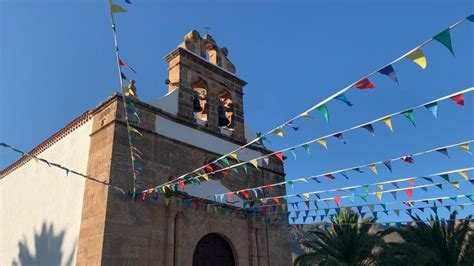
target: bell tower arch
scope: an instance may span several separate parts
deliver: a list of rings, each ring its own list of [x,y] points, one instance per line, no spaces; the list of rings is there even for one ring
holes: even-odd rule
[[[178,90],[178,118],[194,124],[198,127],[205,127],[210,130],[239,142],[245,143],[243,96],[243,88],[247,83],[235,75],[237,69],[228,58],[228,49],[224,47],[219,47],[213,38],[209,35],[202,36],[194,30],[185,35],[184,40],[176,49],[163,58],[169,65],[168,91]]]

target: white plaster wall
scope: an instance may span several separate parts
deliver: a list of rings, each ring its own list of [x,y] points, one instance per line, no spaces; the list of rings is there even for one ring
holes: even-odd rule
[[[70,173],[66,176],[65,171],[34,160],[30,161],[3,178],[0,182],[0,265],[11,265],[15,262],[21,265],[20,258],[20,245],[25,245],[28,255],[24,253],[23,258],[32,257],[34,261],[29,261],[34,265],[55,265],[60,264],[65,266],[69,260],[71,265],[75,264],[76,255],[81,218],[85,180],[83,178]],[[89,149],[92,119],[37,156],[46,159],[82,173],[86,173]],[[62,231],[64,235],[60,242]]]

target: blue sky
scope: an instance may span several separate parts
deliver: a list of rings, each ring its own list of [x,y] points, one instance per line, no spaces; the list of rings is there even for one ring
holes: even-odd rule
[[[266,131],[296,115],[361,77],[379,68],[442,30],[459,19],[474,13],[472,1],[354,1],[166,1],[132,0],[133,6],[116,0],[130,11],[125,14],[118,14],[116,20],[122,57],[139,72],[136,77],[140,98],[145,101],[153,100],[166,93],[167,64],[161,58],[175,48],[187,32],[195,28],[204,33],[203,27],[211,27],[210,33],[219,45],[229,48],[229,58],[237,66],[237,75],[249,83],[245,88],[245,120],[256,131]],[[83,112],[118,90],[118,84],[107,1],[26,1],[0,0],[0,140],[25,150],[29,150]],[[377,75],[372,80],[378,88],[369,91],[351,90],[346,94],[355,105],[350,108],[339,102],[329,102],[330,123],[326,124],[320,115],[316,121],[302,121],[298,133],[289,132],[285,139],[273,138],[269,148],[279,149],[337,131],[474,86],[474,23],[466,22],[451,32],[455,57],[439,43],[434,42],[423,49],[428,61],[428,67],[425,71],[406,59],[394,65],[400,83],[398,87],[385,76]],[[415,111],[416,129],[403,117],[393,118],[394,132],[390,132],[381,124],[375,124],[375,138],[362,129],[344,135],[348,143],[344,145],[335,139],[328,140],[329,150],[313,145],[311,158],[300,151],[297,160],[288,159],[285,166],[288,178],[307,176],[396,157],[474,138],[474,100],[472,93],[465,96],[466,107],[462,108],[450,101],[440,103],[437,120],[425,109]],[[381,167],[379,175],[353,173],[348,181],[339,176],[336,180],[293,187],[288,193],[312,191],[421,175],[473,166],[473,157],[459,150],[452,150],[450,160],[437,153],[416,158],[415,166],[395,162],[393,175]],[[440,190],[434,188],[425,193],[415,189],[413,199],[468,193],[473,193],[472,185],[461,181],[461,189],[457,191],[450,187]],[[0,168],[4,167],[19,158],[16,154],[0,149]],[[473,211],[472,206],[460,214],[465,215]],[[396,219],[380,215],[380,221]],[[394,201],[387,194],[386,201]],[[343,200],[343,206],[351,203]]]

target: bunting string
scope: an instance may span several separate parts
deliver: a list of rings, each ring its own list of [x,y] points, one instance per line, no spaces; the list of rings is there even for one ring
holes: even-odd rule
[[[413,186],[406,188],[399,188],[393,189],[377,192],[365,193],[348,195],[344,196],[340,196],[328,197],[324,198],[310,199],[314,202],[324,202],[328,205],[331,200],[333,200],[338,208],[341,204],[341,199],[349,199],[352,200],[356,196],[360,198],[366,202],[368,195],[371,195],[380,199],[375,193],[388,193],[404,191],[412,191],[416,189],[422,189],[432,187],[442,187],[443,185],[450,184],[457,189],[459,189],[459,181],[451,181],[453,182],[447,181],[449,182],[442,182]],[[274,205],[254,205],[253,208],[261,208],[270,206]],[[412,194],[411,193],[407,193],[407,197],[411,200]],[[304,201],[300,201],[298,202],[291,202],[288,204],[296,203],[300,203]],[[468,182],[474,181],[474,179],[467,179]],[[303,202],[310,201],[311,200],[307,200]],[[395,198],[396,200],[396,196],[392,196]],[[405,202],[411,202],[409,200]],[[279,202],[275,202],[279,205]]]
[[[401,156],[387,160],[375,162],[337,170],[329,172],[322,174],[305,177],[302,177],[266,185],[243,189],[235,191],[224,193],[219,193],[212,196],[205,197],[209,199],[212,198],[217,199],[221,198],[221,203],[225,195],[238,195],[239,193],[251,191],[261,191],[263,189],[265,189],[286,184],[290,184],[291,185],[295,182],[304,182],[306,183],[310,180],[320,183],[317,177],[325,177],[329,179],[335,179],[335,174],[340,174],[347,179],[348,177],[346,171],[353,171],[361,173],[363,168],[368,168],[373,170],[375,166],[383,164],[391,173],[392,169],[392,162],[397,161],[402,161],[408,163],[415,163],[413,158],[419,156],[434,152],[447,153],[449,148],[457,147],[469,153],[470,153],[470,149],[469,144],[473,142],[473,140],[463,142],[440,147],[408,155]],[[153,188],[146,191],[148,194],[154,191],[158,192],[159,190],[157,188]],[[184,185],[182,182],[180,188],[184,189]],[[174,188],[171,185],[170,188]],[[257,194],[256,192],[253,194]]]
[[[329,114],[325,104],[334,99],[336,99],[344,102],[350,106],[352,105],[347,99],[344,93],[354,87],[360,89],[370,89],[375,88],[375,85],[370,82],[368,78],[378,73],[388,76],[398,84],[398,80],[393,69],[393,64],[405,58],[412,60],[423,68],[426,68],[426,59],[421,49],[423,47],[435,40],[439,42],[448,48],[452,53],[451,41],[449,31],[467,20],[471,22],[471,15],[456,22],[440,33],[427,40],[384,66],[366,75],[335,93],[324,100],[314,105],[305,111],[294,117],[282,124],[265,133],[260,134],[258,137],[226,154],[221,156],[210,163],[199,167],[191,171],[171,180],[157,186],[155,188],[161,188],[164,186],[171,184],[176,183],[185,178],[192,173],[200,171],[206,168],[209,164],[213,164],[235,154],[239,151],[255,143],[260,142],[265,139],[269,135],[273,133],[283,138],[284,134],[281,129],[287,126],[292,126],[296,119],[311,117],[309,113],[315,110],[317,110],[321,112],[326,120],[329,121]]]
[[[230,164],[228,159],[222,160],[222,162],[229,166],[214,170],[210,164],[208,168],[213,170],[212,171],[204,173],[198,173],[196,176],[188,177],[184,182],[190,181],[194,183],[196,179],[204,178],[204,180],[199,180],[199,182],[204,182],[208,180],[207,176],[248,164],[258,167],[258,162],[264,162],[268,164],[268,157],[272,156],[276,156],[279,160],[283,160],[283,152],[291,152],[296,157],[295,152],[296,148],[302,148],[309,153],[310,145],[317,142],[327,149],[327,138],[334,137],[341,140],[341,139],[346,143],[342,134],[360,128],[368,129],[370,133],[374,134],[373,124],[382,121],[392,132],[393,130],[391,118],[397,115],[401,115],[405,116],[409,112],[413,113],[413,110],[424,107],[431,111],[436,118],[437,114],[437,110],[438,102],[460,96],[470,92],[474,90],[474,87],[468,89],[457,92],[409,109],[408,109],[378,118],[369,122],[358,125],[341,131],[317,138],[310,141],[277,151],[246,161],[231,165]],[[371,171],[377,171],[374,165],[372,165]],[[410,120],[413,124],[413,116],[412,114]],[[180,182],[180,186],[183,187],[185,183]],[[281,182],[277,184],[280,185],[289,182]],[[289,181],[295,181],[294,179]],[[159,187],[155,187],[157,190]]]
[[[127,132],[131,165],[133,180],[133,195],[135,195],[136,189],[141,182],[138,178],[143,169],[142,165],[140,162],[142,153],[134,146],[133,139],[143,135],[135,128],[140,122],[140,118],[137,109],[133,103],[135,97],[137,98],[134,80],[130,80],[130,84],[128,86],[124,86],[124,80],[128,79],[122,71],[122,65],[135,73],[136,71],[121,59],[119,51],[117,34],[117,30],[114,17],[114,13],[119,13],[128,12],[121,5],[113,4],[111,0],[109,0],[110,15],[112,27],[116,60],[121,90],[122,92],[122,99],[125,117]],[[129,115],[134,116],[136,120],[131,120]],[[131,4],[130,0],[126,0],[127,4]],[[134,123],[134,126],[130,125]]]
[[[326,231],[329,226],[335,226],[340,225],[344,226],[355,225],[370,225],[381,224],[378,222],[365,222],[363,223],[360,221],[353,223],[342,223],[322,222],[317,222],[298,224],[290,224],[290,227],[297,227],[302,228],[301,226],[309,224],[319,224],[324,226]],[[407,227],[413,226],[412,225],[417,222],[411,220],[407,220],[409,221],[396,221],[384,222],[382,223],[389,227],[392,224],[398,228],[399,228],[403,225]],[[463,219],[442,219],[442,221],[449,222],[458,222],[456,221],[462,222],[467,220],[471,223],[474,219],[468,218],[471,216],[468,216]],[[422,220],[418,222],[428,223],[432,221],[430,220]]]
[[[125,190],[119,187],[112,185],[109,183],[105,181],[101,181],[97,178],[86,175],[74,170],[54,162],[49,161],[43,158],[39,157],[27,152],[24,152],[8,144],[4,143],[0,143],[0,146],[13,151],[17,153],[21,154],[21,156],[27,156],[33,159],[38,163],[41,162],[49,166],[50,167],[54,167],[62,170],[65,171],[66,177],[70,173],[101,184],[105,185],[113,189],[122,193],[123,194],[125,194]]]
[[[467,180],[468,178],[468,171],[474,170],[474,167],[467,168],[454,170],[444,172],[421,176],[404,178],[368,184],[350,186],[346,187],[315,191],[295,194],[288,194],[280,196],[275,196],[263,198],[260,198],[260,201],[265,202],[268,200],[273,200],[276,198],[280,198],[287,199],[293,197],[298,197],[308,199],[312,195],[318,195],[324,193],[339,191],[354,190],[358,188],[364,188],[368,191],[368,186],[378,186],[382,193],[388,192],[390,191],[384,191],[384,185],[389,184],[396,186],[398,188],[398,183],[406,181],[414,185],[416,179],[422,179],[433,182],[431,177],[441,177],[448,181],[449,181],[449,175],[453,173],[457,173]],[[236,192],[230,192],[228,193],[216,194],[214,198],[225,198],[219,195],[237,194],[241,194]],[[258,197],[258,193],[254,192],[255,200],[259,199]],[[264,185],[260,188],[266,188]],[[405,188],[410,190],[411,188]],[[254,190],[257,191],[257,189]],[[229,198],[226,199],[229,200]]]

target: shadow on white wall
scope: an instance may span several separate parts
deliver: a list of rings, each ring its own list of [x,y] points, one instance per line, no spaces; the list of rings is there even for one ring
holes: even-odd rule
[[[57,234],[55,234],[53,225],[51,223],[48,227],[44,221],[40,234],[35,233],[34,240],[35,251],[29,250],[26,238],[18,243],[19,251],[18,258],[11,263],[15,266],[20,265],[72,265],[76,248],[76,244],[69,255],[67,260],[63,263],[62,262],[63,253],[62,248],[65,233],[64,229]]]

